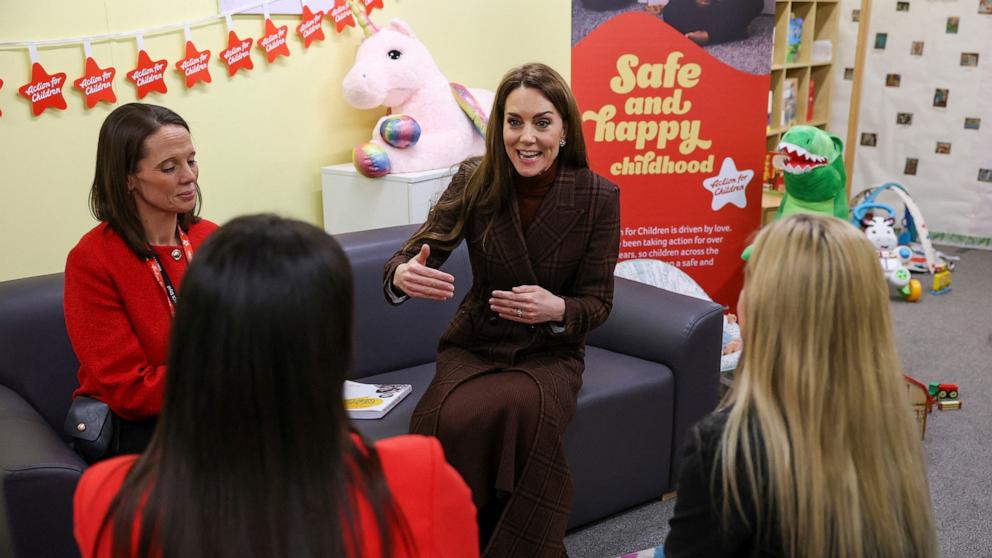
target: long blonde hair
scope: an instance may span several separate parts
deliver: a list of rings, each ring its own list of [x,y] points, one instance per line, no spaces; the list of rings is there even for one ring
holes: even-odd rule
[[[741,311],[744,350],[734,383],[720,407],[729,413],[718,451],[723,498],[722,513],[725,522],[735,513],[744,514],[741,486],[749,487],[759,524],[774,521],[787,556],[892,557],[937,556],[935,531],[919,433],[913,422],[892,335],[887,287],[875,253],[861,231],[834,217],[799,214],[774,222],[758,235],[747,268]]]

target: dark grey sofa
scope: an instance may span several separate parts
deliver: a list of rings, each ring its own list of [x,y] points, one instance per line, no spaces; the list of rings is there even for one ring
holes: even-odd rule
[[[723,309],[718,305],[617,278],[613,314],[588,339],[586,369],[575,418],[566,432],[566,449],[576,488],[570,526],[587,523],[652,499],[674,488],[683,439],[689,427],[715,406]],[[77,557],[71,530],[71,494],[86,464],[67,447],[60,431],[76,380],[77,363],[66,335],[62,312],[62,275],[56,274],[0,283],[0,473],[2,480],[0,515],[0,545],[6,525],[14,557]],[[414,230],[414,225],[337,235],[352,263],[355,280],[355,379],[370,383],[412,383],[415,391],[382,419],[358,421],[358,428],[374,440],[405,432],[414,406],[433,375],[436,341],[457,307],[455,300],[444,303],[414,300],[397,307],[389,306],[382,294],[381,275],[383,263]],[[472,278],[464,245],[454,252],[444,268],[456,277],[456,300],[466,292]]]

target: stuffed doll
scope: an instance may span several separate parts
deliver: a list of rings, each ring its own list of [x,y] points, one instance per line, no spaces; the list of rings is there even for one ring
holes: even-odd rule
[[[846,191],[846,175],[842,157],[843,145],[840,139],[818,128],[804,125],[797,125],[789,129],[783,136],[776,150],[781,154],[774,158],[773,164],[784,172],[785,193],[776,214],[775,219],[795,213],[816,213],[830,215],[847,220],[849,213]],[[741,258],[747,260],[751,249],[748,245]]]
[[[424,45],[405,22],[395,19],[379,30],[352,1],[352,10],[366,35],[357,52],[354,65],[343,80],[344,96],[348,103],[361,110],[384,106],[390,110],[373,126],[371,142],[354,147],[353,161],[359,173],[372,178],[391,173],[403,173],[450,167],[469,157],[485,153],[484,130],[494,97],[493,92],[450,83],[438,67]]]

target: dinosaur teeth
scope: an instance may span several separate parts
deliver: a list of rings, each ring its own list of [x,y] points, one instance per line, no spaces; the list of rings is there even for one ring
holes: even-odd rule
[[[802,174],[808,172],[813,169],[827,164],[827,158],[816,154],[811,153],[801,146],[786,142],[780,142],[776,149],[781,152],[787,155],[788,161],[783,164],[783,169],[793,174]]]

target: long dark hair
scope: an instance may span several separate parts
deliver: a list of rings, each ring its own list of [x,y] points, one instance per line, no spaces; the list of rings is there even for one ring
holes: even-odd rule
[[[342,398],[343,383],[351,366],[353,294],[350,266],[338,242],[313,225],[269,215],[236,218],[213,234],[198,252],[185,277],[173,327],[163,408],[150,446],[133,466],[108,512],[100,532],[112,523],[112,548],[114,557],[214,558],[347,556],[360,554],[361,536],[357,494],[364,494],[374,513],[385,557],[396,543],[407,544],[405,523],[391,498],[375,448],[369,443],[354,444]],[[391,527],[399,529],[402,541],[390,540]],[[131,554],[135,535],[138,553]]]
[[[137,172],[139,161],[146,155],[145,140],[165,125],[178,125],[189,131],[188,123],[174,111],[161,106],[139,103],[128,103],[117,108],[108,115],[101,126],[98,142],[94,177],[89,197],[90,211],[96,219],[107,222],[135,254],[143,258],[151,257],[154,253],[150,247],[140,220],[135,200],[127,188],[129,176]],[[198,213],[203,200],[198,183],[196,189],[197,200],[193,211],[178,215],[178,225],[187,232],[191,224],[199,220]]]
[[[407,241],[404,250],[418,249],[424,240],[432,240],[445,249],[453,249],[461,237],[467,221],[475,216],[487,219],[486,233],[491,230],[494,217],[509,203],[513,177],[513,167],[504,147],[503,127],[507,97],[518,88],[524,87],[536,89],[549,100],[564,120],[566,145],[559,150],[558,160],[574,167],[588,168],[581,117],[574,97],[565,79],[551,67],[540,63],[529,63],[506,72],[497,88],[486,132],[486,153],[480,158],[469,159],[463,165],[471,173],[462,196],[436,204],[423,227]],[[449,232],[431,232],[431,228],[441,215],[453,212],[458,218]]]

